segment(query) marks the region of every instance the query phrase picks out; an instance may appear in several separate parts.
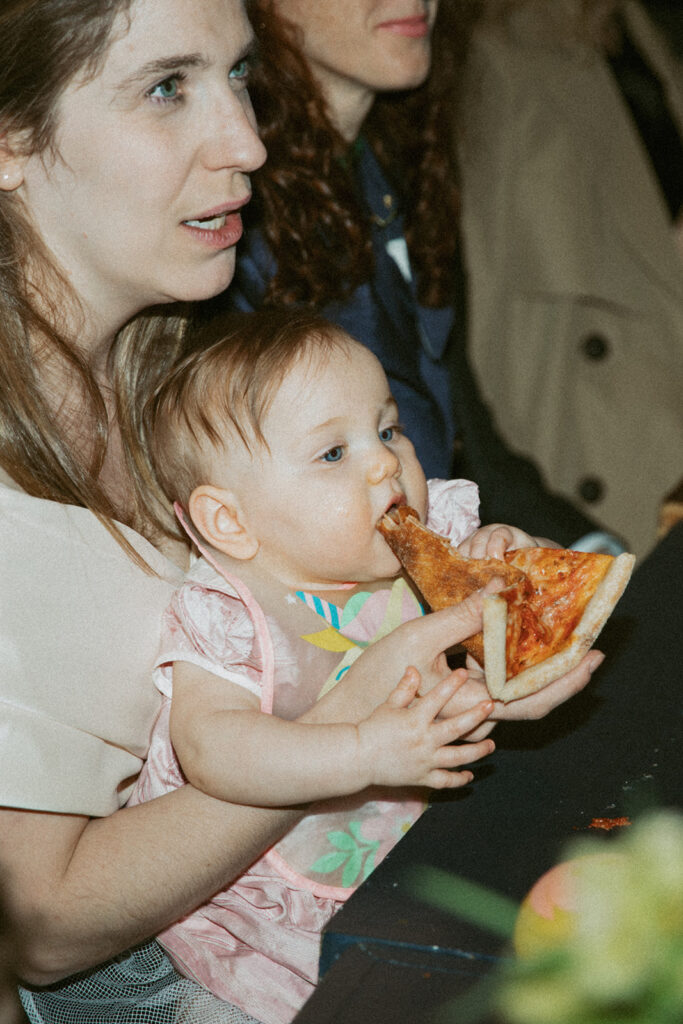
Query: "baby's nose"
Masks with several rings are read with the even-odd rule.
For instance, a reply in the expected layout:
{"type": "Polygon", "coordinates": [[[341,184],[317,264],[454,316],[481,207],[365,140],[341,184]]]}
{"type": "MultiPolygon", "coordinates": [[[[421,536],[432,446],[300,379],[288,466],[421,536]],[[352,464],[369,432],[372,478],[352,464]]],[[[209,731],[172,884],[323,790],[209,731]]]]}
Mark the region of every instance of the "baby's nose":
{"type": "Polygon", "coordinates": [[[399,460],[394,452],[382,443],[373,454],[373,457],[369,460],[368,471],[368,479],[370,483],[375,484],[380,482],[388,477],[399,476],[401,469],[401,465],[399,460]]]}

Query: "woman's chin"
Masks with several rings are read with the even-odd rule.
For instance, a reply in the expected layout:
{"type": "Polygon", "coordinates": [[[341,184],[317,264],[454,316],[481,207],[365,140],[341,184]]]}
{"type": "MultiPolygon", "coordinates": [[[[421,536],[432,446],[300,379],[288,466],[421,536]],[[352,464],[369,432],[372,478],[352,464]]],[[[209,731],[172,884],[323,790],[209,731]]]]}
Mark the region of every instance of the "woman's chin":
{"type": "Polygon", "coordinates": [[[211,263],[183,281],[178,281],[172,291],[168,301],[183,302],[199,302],[213,298],[228,289],[233,279],[235,271],[235,254],[234,247],[217,255],[211,263]]]}

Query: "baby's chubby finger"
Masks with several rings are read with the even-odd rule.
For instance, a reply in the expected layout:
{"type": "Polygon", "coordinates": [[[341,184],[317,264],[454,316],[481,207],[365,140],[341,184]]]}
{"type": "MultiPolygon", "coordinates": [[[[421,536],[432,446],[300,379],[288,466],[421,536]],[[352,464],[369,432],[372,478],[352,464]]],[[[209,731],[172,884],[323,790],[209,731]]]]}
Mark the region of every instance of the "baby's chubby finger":
{"type": "Polygon", "coordinates": [[[483,557],[495,558],[502,560],[506,552],[512,543],[512,534],[508,531],[501,530],[491,535],[485,550],[483,557]]]}
{"type": "Polygon", "coordinates": [[[445,679],[438,683],[430,690],[420,697],[415,709],[415,715],[425,723],[436,719],[440,713],[453,696],[464,684],[468,678],[467,670],[461,669],[450,673],[445,679]]]}
{"type": "Polygon", "coordinates": [[[402,676],[397,685],[387,698],[386,704],[394,708],[406,708],[410,706],[418,694],[421,681],[421,676],[417,669],[413,666],[408,666],[402,676]]]}
{"type": "Polygon", "coordinates": [[[427,784],[434,789],[451,788],[461,787],[473,780],[473,772],[463,767],[481,759],[493,752],[495,746],[491,740],[483,740],[478,742],[444,747],[439,750],[437,765],[431,770],[427,784]]]}
{"type": "Polygon", "coordinates": [[[495,745],[492,740],[486,739],[479,742],[454,745],[442,748],[439,755],[438,767],[452,770],[471,764],[490,755],[495,750],[495,745]]]}
{"type": "MultiPolygon", "coordinates": [[[[471,707],[451,717],[440,720],[435,726],[435,737],[440,746],[445,746],[469,734],[487,720],[495,709],[495,702],[491,699],[487,698],[475,704],[471,707]]],[[[494,749],[493,741],[488,739],[487,753],[494,749]]]]}
{"type": "Polygon", "coordinates": [[[425,784],[434,790],[461,788],[471,782],[474,777],[472,772],[467,770],[459,771],[451,771],[447,769],[434,769],[428,776],[425,784]]]}

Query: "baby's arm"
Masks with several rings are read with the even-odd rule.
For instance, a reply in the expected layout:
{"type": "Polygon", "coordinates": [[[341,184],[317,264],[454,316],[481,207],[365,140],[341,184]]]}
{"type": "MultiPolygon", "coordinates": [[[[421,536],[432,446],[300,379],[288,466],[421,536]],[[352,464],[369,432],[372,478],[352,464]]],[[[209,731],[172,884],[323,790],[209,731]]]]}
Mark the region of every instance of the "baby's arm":
{"type": "Polygon", "coordinates": [[[472,558],[497,558],[502,559],[507,550],[528,547],[559,547],[556,543],[545,538],[534,538],[518,528],[503,524],[491,524],[475,530],[456,548],[460,554],[472,558]]]}
{"type": "Polygon", "coordinates": [[[261,806],[284,806],[354,793],[373,785],[425,785],[434,788],[451,788],[464,785],[472,778],[470,771],[453,771],[486,755],[494,748],[491,740],[451,747],[453,742],[481,725],[493,708],[493,701],[485,700],[453,718],[437,721],[437,716],[461,684],[459,678],[450,678],[435,687],[426,696],[415,699],[421,679],[416,669],[408,669],[388,699],[358,724],[348,723],[317,725],[285,720],[260,712],[256,698],[242,688],[189,663],[177,662],[174,667],[170,737],[187,780],[208,795],[233,802],[261,806]]]}

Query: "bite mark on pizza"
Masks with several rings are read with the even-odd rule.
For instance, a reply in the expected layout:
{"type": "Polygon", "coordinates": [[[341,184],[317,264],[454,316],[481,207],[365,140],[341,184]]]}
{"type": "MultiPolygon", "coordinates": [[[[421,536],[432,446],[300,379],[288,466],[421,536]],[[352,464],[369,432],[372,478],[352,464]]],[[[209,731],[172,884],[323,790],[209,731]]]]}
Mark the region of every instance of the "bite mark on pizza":
{"type": "Polygon", "coordinates": [[[500,592],[484,597],[483,631],[462,644],[484,668],[487,686],[493,697],[507,702],[536,692],[574,667],[592,645],[620,597],[630,577],[635,560],[633,554],[615,556],[551,548],[524,548],[506,552],[504,559],[470,559],[459,554],[449,541],[422,525],[416,511],[405,505],[387,512],[377,527],[433,611],[456,604],[497,576],[506,584],[500,592]]]}

